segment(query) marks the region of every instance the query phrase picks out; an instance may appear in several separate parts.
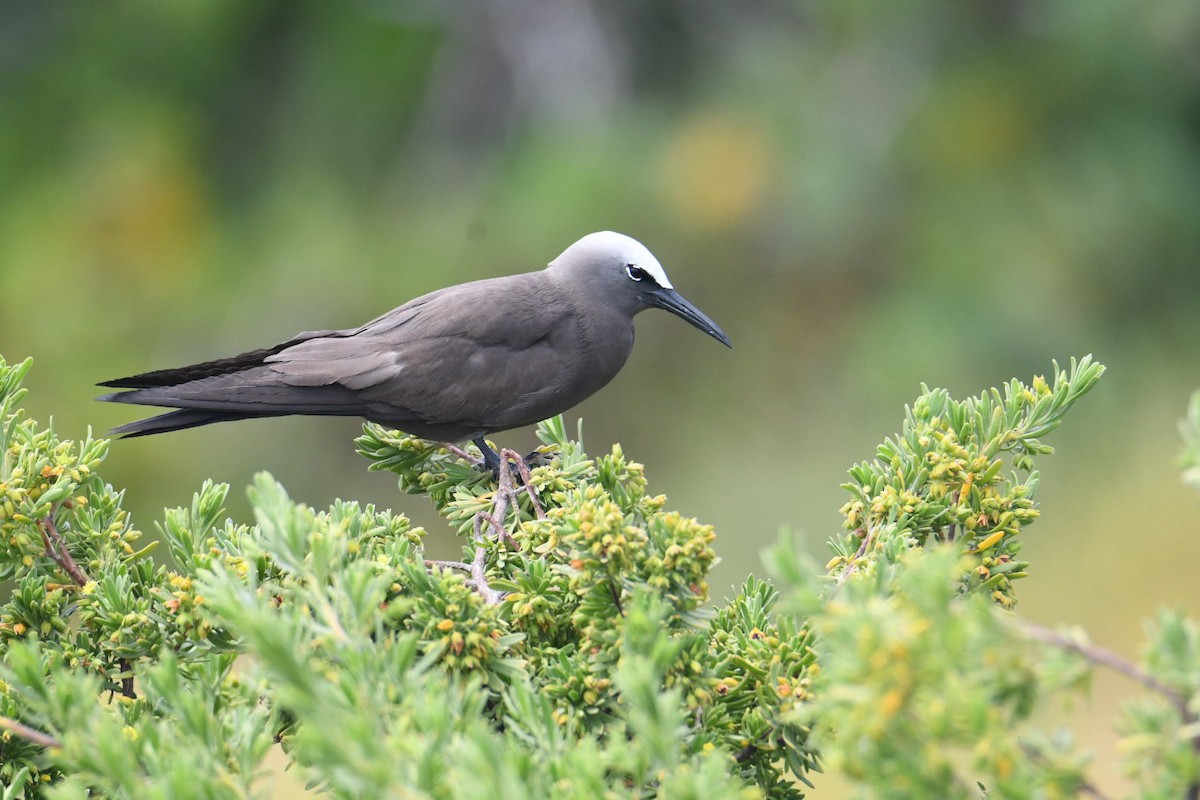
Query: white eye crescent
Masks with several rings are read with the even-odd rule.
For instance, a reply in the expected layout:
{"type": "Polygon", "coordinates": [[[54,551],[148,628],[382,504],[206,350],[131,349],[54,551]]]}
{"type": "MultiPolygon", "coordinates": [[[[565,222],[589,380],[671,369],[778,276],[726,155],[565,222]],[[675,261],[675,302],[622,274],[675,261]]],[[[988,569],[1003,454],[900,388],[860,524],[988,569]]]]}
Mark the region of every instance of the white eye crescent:
{"type": "Polygon", "coordinates": [[[640,282],[648,278],[653,280],[648,272],[635,264],[626,264],[626,270],[628,275],[634,282],[640,282]]]}

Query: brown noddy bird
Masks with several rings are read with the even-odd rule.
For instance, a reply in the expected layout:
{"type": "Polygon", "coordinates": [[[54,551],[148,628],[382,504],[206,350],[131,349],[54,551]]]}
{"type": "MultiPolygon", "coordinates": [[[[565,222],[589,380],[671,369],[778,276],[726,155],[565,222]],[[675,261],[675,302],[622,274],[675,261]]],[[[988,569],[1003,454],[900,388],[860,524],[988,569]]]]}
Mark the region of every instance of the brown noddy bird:
{"type": "Polygon", "coordinates": [[[615,232],[596,232],[576,241],[542,271],[486,279],[445,288],[412,300],[356,329],[304,332],[281,344],[227,358],[108,381],[99,385],[130,390],[106,395],[99,400],[180,409],[117,427],[111,432],[136,437],[231,420],[299,414],[361,417],[423,438],[445,441],[471,440],[481,449],[486,467],[496,473],[501,462],[483,436],[538,422],[573,407],[611,381],[627,361],[634,342],[633,316],[646,308],[665,308],[729,347],[730,340],[710,318],[675,291],[657,259],[639,241],[615,232]]]}

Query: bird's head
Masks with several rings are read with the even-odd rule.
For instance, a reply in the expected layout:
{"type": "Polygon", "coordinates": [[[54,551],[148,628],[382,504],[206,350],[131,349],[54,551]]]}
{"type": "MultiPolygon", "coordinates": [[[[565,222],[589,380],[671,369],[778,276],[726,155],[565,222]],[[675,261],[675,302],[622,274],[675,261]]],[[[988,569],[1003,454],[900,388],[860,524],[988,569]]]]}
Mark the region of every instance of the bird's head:
{"type": "Polygon", "coordinates": [[[601,231],[584,236],[569,247],[549,265],[549,272],[573,290],[582,293],[584,302],[609,304],[632,316],[646,308],[662,308],[678,316],[727,346],[731,346],[729,339],[717,324],[675,290],[658,260],[644,245],[629,236],[609,231],[601,231]]]}

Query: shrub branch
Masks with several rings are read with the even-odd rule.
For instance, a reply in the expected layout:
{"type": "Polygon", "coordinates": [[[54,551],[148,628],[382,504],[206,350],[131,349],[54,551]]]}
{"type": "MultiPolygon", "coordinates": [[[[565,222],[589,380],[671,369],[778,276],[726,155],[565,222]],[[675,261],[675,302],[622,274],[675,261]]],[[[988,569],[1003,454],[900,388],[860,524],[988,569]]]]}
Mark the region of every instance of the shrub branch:
{"type": "Polygon", "coordinates": [[[54,737],[8,717],[0,716],[0,729],[8,731],[12,734],[44,748],[61,748],[62,744],[54,737]]]}
{"type": "Polygon", "coordinates": [[[1078,654],[1090,663],[1104,667],[1124,675],[1166,698],[1186,719],[1190,716],[1185,698],[1177,691],[1159,680],[1132,662],[1111,651],[1087,642],[1077,640],[1035,623],[1023,622],[1020,628],[1028,638],[1078,654]]]}
{"type": "Polygon", "coordinates": [[[54,521],[54,516],[58,507],[53,507],[48,515],[39,521],[39,526],[45,546],[47,555],[66,572],[75,583],[82,587],[88,583],[89,579],[72,557],[54,521]]]}
{"type": "MultiPolygon", "coordinates": [[[[1124,675],[1163,697],[1177,710],[1185,729],[1195,729],[1200,718],[1190,707],[1188,700],[1182,693],[1161,681],[1132,662],[1107,649],[1060,634],[1043,626],[1027,622],[1022,624],[1023,631],[1030,638],[1078,654],[1090,663],[1104,667],[1124,675]]],[[[1186,800],[1200,800],[1200,777],[1188,783],[1185,794],[1186,800]]],[[[1200,732],[1189,738],[1193,751],[1200,755],[1200,732]]]]}

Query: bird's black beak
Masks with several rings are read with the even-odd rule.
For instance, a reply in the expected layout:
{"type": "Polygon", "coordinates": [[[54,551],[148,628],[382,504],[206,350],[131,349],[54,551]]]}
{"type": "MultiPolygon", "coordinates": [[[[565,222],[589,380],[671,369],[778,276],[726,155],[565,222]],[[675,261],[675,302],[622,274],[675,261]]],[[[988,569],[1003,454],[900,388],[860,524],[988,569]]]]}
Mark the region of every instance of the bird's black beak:
{"type": "Polygon", "coordinates": [[[717,324],[690,302],[672,288],[657,287],[647,293],[648,300],[653,306],[664,309],[678,316],[717,340],[726,346],[731,347],[730,340],[717,324]]]}

